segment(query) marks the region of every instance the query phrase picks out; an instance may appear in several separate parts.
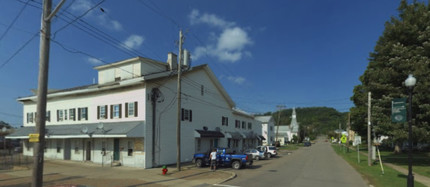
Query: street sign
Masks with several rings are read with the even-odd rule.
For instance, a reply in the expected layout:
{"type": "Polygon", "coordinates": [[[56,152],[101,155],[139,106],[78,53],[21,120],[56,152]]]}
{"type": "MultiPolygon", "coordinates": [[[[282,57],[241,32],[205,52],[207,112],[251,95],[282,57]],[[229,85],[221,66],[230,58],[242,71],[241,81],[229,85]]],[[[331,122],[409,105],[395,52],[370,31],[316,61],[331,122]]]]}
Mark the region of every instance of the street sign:
{"type": "Polygon", "coordinates": [[[354,140],[353,145],[354,146],[361,144],[361,136],[355,136],[354,140]]]}
{"type": "Polygon", "coordinates": [[[394,98],[392,101],[392,111],[391,118],[393,123],[401,123],[406,122],[406,98],[394,98]]]}
{"type": "Polygon", "coordinates": [[[39,134],[29,134],[29,142],[39,142],[39,134]]]}
{"type": "Polygon", "coordinates": [[[347,137],[344,135],[342,135],[341,140],[342,143],[346,143],[347,141],[347,137]]]}

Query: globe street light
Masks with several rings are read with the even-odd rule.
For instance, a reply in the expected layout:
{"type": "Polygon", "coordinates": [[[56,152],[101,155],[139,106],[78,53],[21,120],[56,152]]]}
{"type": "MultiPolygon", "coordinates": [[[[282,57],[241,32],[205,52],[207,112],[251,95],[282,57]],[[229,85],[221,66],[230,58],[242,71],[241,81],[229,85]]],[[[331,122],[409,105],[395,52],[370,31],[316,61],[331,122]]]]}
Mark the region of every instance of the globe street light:
{"type": "Polygon", "coordinates": [[[416,78],[411,74],[409,74],[408,78],[405,80],[405,84],[408,88],[409,98],[408,117],[408,163],[408,171],[407,186],[409,187],[413,187],[414,185],[414,177],[412,173],[412,95],[413,87],[415,86],[416,82],[416,78]]]}

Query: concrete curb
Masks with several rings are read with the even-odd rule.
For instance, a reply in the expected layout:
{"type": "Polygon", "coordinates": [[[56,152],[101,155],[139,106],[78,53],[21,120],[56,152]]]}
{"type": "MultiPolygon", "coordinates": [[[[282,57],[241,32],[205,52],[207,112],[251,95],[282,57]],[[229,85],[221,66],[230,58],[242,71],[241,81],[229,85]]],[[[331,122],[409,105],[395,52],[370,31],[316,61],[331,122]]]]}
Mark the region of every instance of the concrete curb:
{"type": "Polygon", "coordinates": [[[233,172],[226,171],[222,171],[220,172],[229,173],[231,176],[229,178],[221,180],[223,181],[218,182],[218,184],[221,184],[228,181],[233,179],[236,178],[237,174],[233,172]]]}

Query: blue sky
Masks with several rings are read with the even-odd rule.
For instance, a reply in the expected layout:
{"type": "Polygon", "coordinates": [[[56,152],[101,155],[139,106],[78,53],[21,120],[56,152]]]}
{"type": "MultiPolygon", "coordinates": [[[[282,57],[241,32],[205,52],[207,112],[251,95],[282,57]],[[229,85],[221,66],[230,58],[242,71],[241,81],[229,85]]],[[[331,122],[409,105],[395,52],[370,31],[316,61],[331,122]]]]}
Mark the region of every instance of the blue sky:
{"type": "MultiPolygon", "coordinates": [[[[318,106],[332,107],[342,112],[348,111],[353,105],[350,99],[354,86],[360,83],[359,78],[367,67],[369,54],[384,30],[384,23],[397,14],[397,10],[400,0],[370,0],[356,1],[334,0],[303,0],[299,1],[287,0],[260,1],[254,0],[222,0],[212,1],[190,0],[179,1],[173,0],[131,0],[127,1],[105,0],[68,0],[52,21],[52,37],[49,76],[49,89],[59,89],[92,84],[97,75],[94,66],[134,57],[138,55],[166,62],[168,52],[178,52],[177,44],[179,29],[183,29],[185,34],[184,47],[192,52],[193,65],[208,64],[236,103],[238,108],[253,113],[259,113],[276,110],[276,105],[283,104],[288,108],[318,106]]],[[[15,126],[22,125],[22,105],[15,100],[19,97],[32,95],[30,90],[37,88],[39,49],[39,36],[35,35],[40,28],[41,0],[0,0],[0,85],[1,91],[0,104],[0,119],[15,126]]],[[[54,7],[60,0],[54,0],[54,7]]]]}

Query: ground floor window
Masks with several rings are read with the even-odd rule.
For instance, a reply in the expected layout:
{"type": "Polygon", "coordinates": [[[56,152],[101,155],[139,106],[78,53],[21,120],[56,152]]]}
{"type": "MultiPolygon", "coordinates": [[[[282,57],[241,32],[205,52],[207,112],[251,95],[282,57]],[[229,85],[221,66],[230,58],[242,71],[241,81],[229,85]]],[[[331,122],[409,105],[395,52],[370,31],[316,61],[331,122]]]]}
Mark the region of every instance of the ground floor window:
{"type": "Polygon", "coordinates": [[[128,156],[133,156],[133,150],[134,148],[133,141],[128,141],[128,156]]]}

